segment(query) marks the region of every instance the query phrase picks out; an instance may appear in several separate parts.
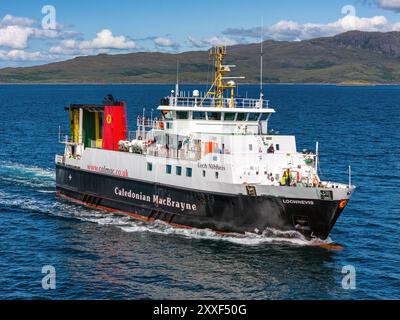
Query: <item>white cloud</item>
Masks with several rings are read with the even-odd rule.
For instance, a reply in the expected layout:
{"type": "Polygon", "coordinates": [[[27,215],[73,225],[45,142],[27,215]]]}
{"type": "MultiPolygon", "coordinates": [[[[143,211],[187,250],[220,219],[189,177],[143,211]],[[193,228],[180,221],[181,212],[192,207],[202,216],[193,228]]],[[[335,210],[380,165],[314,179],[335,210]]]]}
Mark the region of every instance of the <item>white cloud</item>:
{"type": "MultiPolygon", "coordinates": [[[[265,28],[264,33],[265,38],[282,41],[296,41],[309,39],[318,37],[333,36],[344,32],[353,30],[368,31],[377,31],[381,32],[398,31],[400,30],[400,23],[393,23],[383,16],[375,16],[370,18],[366,18],[348,15],[334,22],[326,24],[309,23],[301,24],[291,21],[283,20],[269,27],[265,28]]],[[[246,29],[241,28],[237,29],[231,28],[226,30],[222,33],[232,36],[239,36],[253,38],[259,38],[261,33],[261,27],[256,28],[246,29]]]]}
{"type": "Polygon", "coordinates": [[[15,49],[23,49],[27,48],[29,39],[34,33],[33,29],[24,27],[16,26],[6,26],[0,29],[0,46],[3,46],[15,49]]]}
{"type": "Polygon", "coordinates": [[[8,51],[0,50],[0,60],[13,61],[43,61],[49,58],[49,56],[40,52],[29,52],[22,50],[14,50],[8,51]]]}
{"type": "Polygon", "coordinates": [[[90,40],[75,40],[73,39],[63,40],[59,46],[54,46],[50,49],[50,53],[65,54],[69,55],[72,54],[91,54],[97,52],[105,52],[110,49],[121,50],[134,49],[138,47],[135,42],[126,38],[125,36],[114,36],[111,30],[105,29],[98,33],[94,39],[90,40]]]}
{"type": "Polygon", "coordinates": [[[17,17],[10,15],[5,15],[0,21],[0,47],[7,47],[13,49],[26,49],[29,45],[29,41],[31,38],[50,39],[63,39],[73,37],[77,35],[77,32],[67,31],[61,28],[54,30],[46,30],[34,26],[35,20],[24,17],[17,17]]]}
{"type": "Polygon", "coordinates": [[[134,41],[129,40],[124,36],[114,36],[111,30],[105,29],[98,33],[95,39],[87,41],[78,42],[78,48],[83,49],[133,49],[137,47],[134,41]]]}
{"type": "Polygon", "coordinates": [[[197,39],[189,35],[188,40],[188,41],[193,47],[200,48],[215,46],[221,45],[225,45],[229,46],[238,44],[238,41],[235,40],[228,37],[222,36],[221,37],[217,36],[209,37],[207,38],[197,39]]]}
{"type": "Polygon", "coordinates": [[[24,17],[16,17],[9,14],[6,14],[0,22],[0,26],[22,26],[29,27],[33,25],[36,21],[32,19],[24,17]]]}
{"type": "Polygon", "coordinates": [[[177,43],[173,40],[169,38],[163,37],[157,37],[153,39],[155,45],[158,47],[166,48],[177,49],[179,48],[179,44],[177,43]]]}
{"type": "Polygon", "coordinates": [[[383,9],[391,10],[396,11],[400,11],[400,0],[378,0],[378,6],[383,9]]]}
{"type": "Polygon", "coordinates": [[[173,40],[165,37],[158,37],[154,39],[154,43],[158,46],[163,47],[173,47],[177,45],[173,40]]]}

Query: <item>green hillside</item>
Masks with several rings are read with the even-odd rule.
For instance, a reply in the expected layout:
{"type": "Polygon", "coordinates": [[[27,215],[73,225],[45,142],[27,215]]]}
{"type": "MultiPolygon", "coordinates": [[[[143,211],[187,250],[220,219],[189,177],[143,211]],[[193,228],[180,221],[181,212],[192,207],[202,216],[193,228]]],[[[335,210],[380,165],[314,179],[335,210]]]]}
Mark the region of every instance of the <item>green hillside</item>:
{"type": "MultiPolygon", "coordinates": [[[[372,33],[352,31],[333,37],[321,38],[298,42],[290,42],[266,41],[264,45],[264,73],[266,82],[281,83],[400,83],[400,32],[380,33],[372,33]]],[[[156,53],[135,53],[119,55],[104,55],[81,57],[66,61],[39,66],[24,68],[6,68],[0,70],[0,82],[5,83],[170,83],[175,81],[176,75],[176,61],[180,62],[180,80],[187,83],[206,82],[209,76],[209,59],[207,51],[193,51],[178,54],[156,53]]],[[[228,63],[234,63],[239,67],[235,69],[235,75],[244,75],[249,83],[259,81],[260,49],[260,44],[235,45],[228,48],[228,63]]]]}

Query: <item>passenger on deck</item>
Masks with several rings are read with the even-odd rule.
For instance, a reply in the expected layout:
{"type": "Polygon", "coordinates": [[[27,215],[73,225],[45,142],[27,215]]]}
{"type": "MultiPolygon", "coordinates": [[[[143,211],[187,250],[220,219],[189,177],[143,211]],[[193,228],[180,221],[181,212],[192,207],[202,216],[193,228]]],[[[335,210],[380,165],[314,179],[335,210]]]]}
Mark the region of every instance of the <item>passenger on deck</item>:
{"type": "Polygon", "coordinates": [[[288,169],[287,172],[286,186],[291,186],[291,181],[292,183],[291,179],[292,181],[291,176],[290,169],[288,169]]]}
{"type": "Polygon", "coordinates": [[[274,154],[275,152],[274,146],[272,143],[271,146],[268,148],[267,153],[270,154],[274,154]]]}
{"type": "Polygon", "coordinates": [[[282,177],[281,182],[281,186],[289,186],[290,188],[292,180],[291,178],[290,169],[289,169],[285,171],[282,177]]]}

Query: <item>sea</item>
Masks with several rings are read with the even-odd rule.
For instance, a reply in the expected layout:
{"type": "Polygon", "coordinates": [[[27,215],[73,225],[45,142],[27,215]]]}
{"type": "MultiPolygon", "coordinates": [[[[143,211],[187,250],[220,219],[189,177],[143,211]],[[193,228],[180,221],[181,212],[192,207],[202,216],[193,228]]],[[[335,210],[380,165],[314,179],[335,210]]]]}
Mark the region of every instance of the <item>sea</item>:
{"type": "MultiPolygon", "coordinates": [[[[261,235],[221,236],[210,230],[178,230],[161,223],[147,224],[67,202],[56,197],[54,159],[56,154],[63,154],[63,146],[58,143],[59,125],[62,132],[68,132],[68,115],[64,108],[73,103],[101,103],[105,95],[111,94],[116,98],[127,102],[130,129],[134,130],[137,115],[145,112],[157,116],[158,102],[174,89],[174,85],[0,85],[0,299],[84,299],[170,299],[187,300],[196,299],[293,300],[310,299],[325,300],[400,299],[400,86],[386,86],[346,87],[330,85],[267,85],[264,89],[265,96],[276,111],[269,124],[276,134],[297,135],[298,150],[311,149],[319,142],[322,179],[330,181],[349,182],[348,167],[352,166],[352,183],[357,186],[357,191],[327,241],[336,246],[317,246],[298,234],[267,230],[261,235]]],[[[240,96],[259,97],[259,86],[243,85],[238,88],[240,96]]],[[[180,90],[207,90],[205,85],[187,85],[180,90]]]]}

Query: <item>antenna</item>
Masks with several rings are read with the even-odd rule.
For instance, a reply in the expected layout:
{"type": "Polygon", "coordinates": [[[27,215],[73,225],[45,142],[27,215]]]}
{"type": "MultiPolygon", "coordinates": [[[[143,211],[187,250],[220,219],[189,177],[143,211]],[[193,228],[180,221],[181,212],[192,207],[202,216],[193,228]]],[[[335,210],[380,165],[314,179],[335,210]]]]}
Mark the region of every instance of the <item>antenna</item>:
{"type": "Polygon", "coordinates": [[[176,73],[177,78],[175,92],[176,98],[178,98],[179,94],[179,66],[180,68],[179,64],[179,60],[177,60],[177,75],[176,73]]]}
{"type": "Polygon", "coordinates": [[[260,60],[261,58],[260,65],[260,101],[263,97],[263,55],[264,51],[263,47],[264,35],[264,19],[262,15],[261,20],[261,55],[260,60]]]}
{"type": "Polygon", "coordinates": [[[316,142],[316,147],[315,168],[316,173],[318,176],[319,162],[319,142],[316,142]]]}

